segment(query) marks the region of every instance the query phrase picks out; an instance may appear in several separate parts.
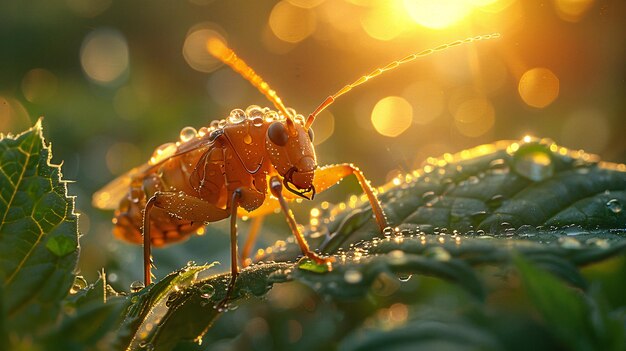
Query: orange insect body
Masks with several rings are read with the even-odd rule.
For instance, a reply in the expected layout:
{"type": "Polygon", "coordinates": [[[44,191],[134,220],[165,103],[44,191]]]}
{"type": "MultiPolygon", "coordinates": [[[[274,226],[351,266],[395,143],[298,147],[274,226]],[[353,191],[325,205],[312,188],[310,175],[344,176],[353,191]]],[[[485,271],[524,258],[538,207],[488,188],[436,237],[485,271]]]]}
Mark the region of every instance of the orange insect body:
{"type": "MultiPolygon", "coordinates": [[[[288,182],[298,189],[312,189],[313,173],[317,166],[315,152],[310,139],[312,135],[304,131],[304,117],[297,114],[295,130],[298,136],[290,139],[290,144],[281,148],[268,139],[268,128],[274,123],[285,124],[285,117],[270,109],[252,105],[244,111],[239,109],[233,110],[228,118],[213,123],[197,132],[188,126],[181,131],[181,141],[176,144],[172,143],[165,144],[155,150],[152,160],[145,166],[146,170],[129,175],[130,190],[121,200],[114,219],[114,233],[118,238],[137,244],[142,244],[143,211],[148,200],[158,192],[168,192],[195,197],[224,209],[229,207],[230,195],[238,188],[244,188],[240,204],[246,216],[253,217],[266,214],[276,208],[271,204],[277,200],[268,199],[264,210],[259,209],[270,192],[267,186],[269,177],[279,175],[284,178],[289,171],[288,182]]],[[[185,239],[205,224],[174,216],[160,208],[154,208],[150,218],[151,232],[151,244],[158,247],[185,239]]],[[[214,222],[224,218],[213,218],[214,222]]],[[[285,194],[289,199],[294,195],[285,194]]]]}
{"type": "MultiPolygon", "coordinates": [[[[151,246],[161,246],[184,239],[208,222],[214,222],[230,217],[231,253],[231,278],[226,296],[228,297],[238,273],[236,216],[243,215],[258,218],[252,227],[258,230],[262,216],[280,208],[304,255],[321,264],[330,264],[334,259],[321,257],[310,249],[285,201],[300,197],[312,200],[316,192],[321,192],[331,187],[347,176],[354,174],[367,197],[376,221],[381,231],[387,226],[387,220],[373,189],[360,170],[351,164],[343,164],[318,167],[312,142],[313,136],[311,126],[318,114],[351,89],[387,71],[426,55],[465,43],[498,37],[498,33],[464,39],[411,55],[375,70],[329,96],[307,119],[285,106],[274,90],[225,44],[216,38],[208,39],[207,50],[251,83],[275,105],[277,111],[250,105],[246,110],[233,110],[225,120],[212,122],[210,126],[197,132],[191,127],[183,128],[180,142],[165,144],[156,149],[150,161],[115,180],[93,195],[94,207],[106,209],[116,209],[114,234],[118,237],[134,243],[142,243],[144,250],[144,282],[149,285],[151,280],[151,246]]],[[[244,248],[243,259],[247,256],[257,233],[252,229],[244,248]]]]}

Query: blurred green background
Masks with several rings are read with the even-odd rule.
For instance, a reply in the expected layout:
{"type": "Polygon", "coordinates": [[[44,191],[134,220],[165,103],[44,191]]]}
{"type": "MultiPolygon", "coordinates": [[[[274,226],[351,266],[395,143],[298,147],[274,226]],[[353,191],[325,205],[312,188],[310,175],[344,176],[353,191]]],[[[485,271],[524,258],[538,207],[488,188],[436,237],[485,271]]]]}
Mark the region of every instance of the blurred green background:
{"type": "MultiPolygon", "coordinates": [[[[177,139],[180,129],[188,125],[199,128],[228,115],[230,109],[270,104],[245,81],[213,60],[203,48],[207,38],[218,34],[279,93],[285,103],[306,116],[326,97],[360,76],[414,52],[470,36],[499,32],[503,37],[434,54],[374,80],[338,100],[314,123],[319,164],[350,162],[357,164],[374,184],[381,185],[400,173],[419,166],[425,158],[503,139],[518,139],[526,135],[549,137],[564,146],[599,154],[605,161],[626,162],[626,118],[626,3],[621,0],[513,0],[379,1],[357,0],[222,1],[200,0],[176,1],[35,0],[0,2],[0,132],[20,132],[43,115],[46,138],[53,143],[54,163],[63,162],[64,178],[74,181],[69,190],[76,198],[80,219],[82,255],[79,271],[91,281],[104,266],[112,283],[126,290],[131,281],[141,278],[141,248],[118,242],[111,236],[111,213],[91,208],[92,193],[129,169],[147,161],[156,146],[177,139]]],[[[211,225],[204,237],[154,253],[159,277],[193,259],[200,263],[227,259],[226,223],[211,225]]],[[[307,222],[310,207],[322,201],[339,202],[359,189],[351,179],[320,197],[314,204],[293,204],[300,223],[307,222]]],[[[260,247],[288,234],[282,216],[273,216],[265,227],[260,247]]]]}

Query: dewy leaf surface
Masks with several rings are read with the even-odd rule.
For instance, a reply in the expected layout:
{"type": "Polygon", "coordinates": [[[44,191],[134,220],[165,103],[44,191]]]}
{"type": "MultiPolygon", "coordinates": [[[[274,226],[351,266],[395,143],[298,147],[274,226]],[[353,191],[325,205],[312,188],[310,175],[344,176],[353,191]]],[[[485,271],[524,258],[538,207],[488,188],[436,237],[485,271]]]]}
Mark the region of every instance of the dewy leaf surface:
{"type": "MultiPolygon", "coordinates": [[[[347,203],[319,209],[320,214],[305,230],[309,243],[336,259],[330,272],[307,261],[297,261],[301,253],[291,237],[260,252],[254,260],[266,262],[244,269],[238,279],[231,303],[235,305],[252,296],[262,296],[275,282],[300,281],[326,297],[347,300],[363,298],[377,285],[407,280],[411,275],[433,276],[455,284],[477,303],[485,303],[486,287],[480,270],[496,266],[507,267],[518,256],[583,290],[588,288],[577,267],[626,252],[626,215],[621,207],[626,201],[626,166],[600,162],[594,156],[561,148],[548,140],[527,140],[518,142],[501,142],[429,160],[423,168],[395,180],[384,188],[379,197],[392,226],[381,233],[374,222],[369,204],[362,198],[354,197],[347,203]]],[[[133,304],[141,307],[141,314],[128,315],[126,319],[142,319],[142,326],[150,326],[150,316],[161,307],[161,316],[147,332],[136,324],[123,330],[134,336],[130,349],[148,345],[169,350],[180,340],[200,337],[220,314],[213,307],[223,298],[228,275],[201,277],[197,275],[187,285],[158,283],[142,293],[149,297],[133,304]],[[158,302],[149,296],[161,296],[158,302]]],[[[188,267],[184,272],[202,267],[188,267]]]]}
{"type": "Polygon", "coordinates": [[[61,178],[60,166],[50,164],[51,151],[42,138],[41,119],[33,128],[15,137],[7,136],[0,140],[0,281],[3,286],[3,307],[8,321],[7,330],[22,333],[35,333],[58,317],[61,306],[61,301],[67,294],[72,285],[78,254],[77,216],[74,212],[74,200],[66,195],[66,183],[61,178]]]}

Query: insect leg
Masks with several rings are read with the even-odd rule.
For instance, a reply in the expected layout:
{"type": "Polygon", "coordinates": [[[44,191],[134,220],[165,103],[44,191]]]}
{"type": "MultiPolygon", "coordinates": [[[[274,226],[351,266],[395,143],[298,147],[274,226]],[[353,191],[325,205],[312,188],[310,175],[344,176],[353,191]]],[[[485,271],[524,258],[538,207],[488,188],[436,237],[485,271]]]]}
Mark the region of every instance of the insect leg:
{"type": "Polygon", "coordinates": [[[241,254],[241,262],[244,267],[248,266],[251,262],[250,258],[250,254],[252,250],[261,227],[265,216],[258,216],[253,218],[251,224],[249,232],[243,248],[241,254]]]}
{"type": "Polygon", "coordinates": [[[382,233],[384,228],[388,226],[386,217],[381,205],[376,196],[369,182],[358,168],[352,164],[346,164],[330,165],[319,168],[315,172],[313,183],[317,193],[319,193],[331,187],[347,176],[354,174],[367,197],[369,201],[376,219],[376,221],[382,233]]]}
{"type": "Polygon", "coordinates": [[[143,227],[144,277],[144,281],[146,286],[151,283],[151,248],[150,225],[150,211],[155,207],[163,209],[172,215],[192,221],[205,222],[214,222],[228,217],[230,213],[228,210],[220,208],[210,203],[196,197],[188,195],[182,192],[156,192],[147,202],[144,210],[143,227]]]}
{"type": "Polygon", "coordinates": [[[310,249],[304,237],[300,231],[294,218],[292,213],[288,207],[285,199],[282,194],[283,185],[278,177],[272,177],[270,180],[270,188],[273,194],[279,201],[280,206],[287,220],[288,224],[298,243],[304,255],[313,260],[319,264],[327,264],[335,260],[333,258],[325,258],[321,257],[310,249]]]}
{"type": "Polygon", "coordinates": [[[218,303],[217,307],[223,307],[228,300],[234,288],[239,271],[238,267],[237,238],[237,211],[242,194],[241,188],[237,188],[233,193],[230,206],[230,229],[231,251],[231,276],[224,299],[218,303]]]}

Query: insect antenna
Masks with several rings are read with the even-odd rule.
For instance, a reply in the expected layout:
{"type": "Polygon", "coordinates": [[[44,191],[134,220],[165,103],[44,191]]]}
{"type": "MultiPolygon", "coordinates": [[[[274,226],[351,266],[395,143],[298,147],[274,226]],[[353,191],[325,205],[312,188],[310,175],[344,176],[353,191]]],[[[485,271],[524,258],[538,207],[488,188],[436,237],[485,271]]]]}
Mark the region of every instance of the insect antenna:
{"type": "Polygon", "coordinates": [[[371,79],[378,76],[384,72],[394,69],[401,65],[412,61],[418,58],[426,56],[436,52],[445,50],[462,44],[491,39],[500,37],[500,33],[494,33],[492,34],[475,36],[445,44],[416,53],[407,56],[399,60],[390,63],[383,67],[376,69],[370,73],[361,77],[352,83],[345,86],[334,94],[326,98],[308,117],[305,125],[305,129],[309,129],[318,114],[324,110],[329,106],[340,96],[371,79]]]}
{"type": "Polygon", "coordinates": [[[288,111],[282,101],[282,100],[263,78],[259,75],[240,58],[236,55],[234,51],[227,46],[222,40],[212,37],[207,40],[206,48],[208,52],[225,64],[231,67],[234,71],[238,73],[255,87],[286,117],[288,126],[292,126],[293,122],[293,117],[288,111]]]}

